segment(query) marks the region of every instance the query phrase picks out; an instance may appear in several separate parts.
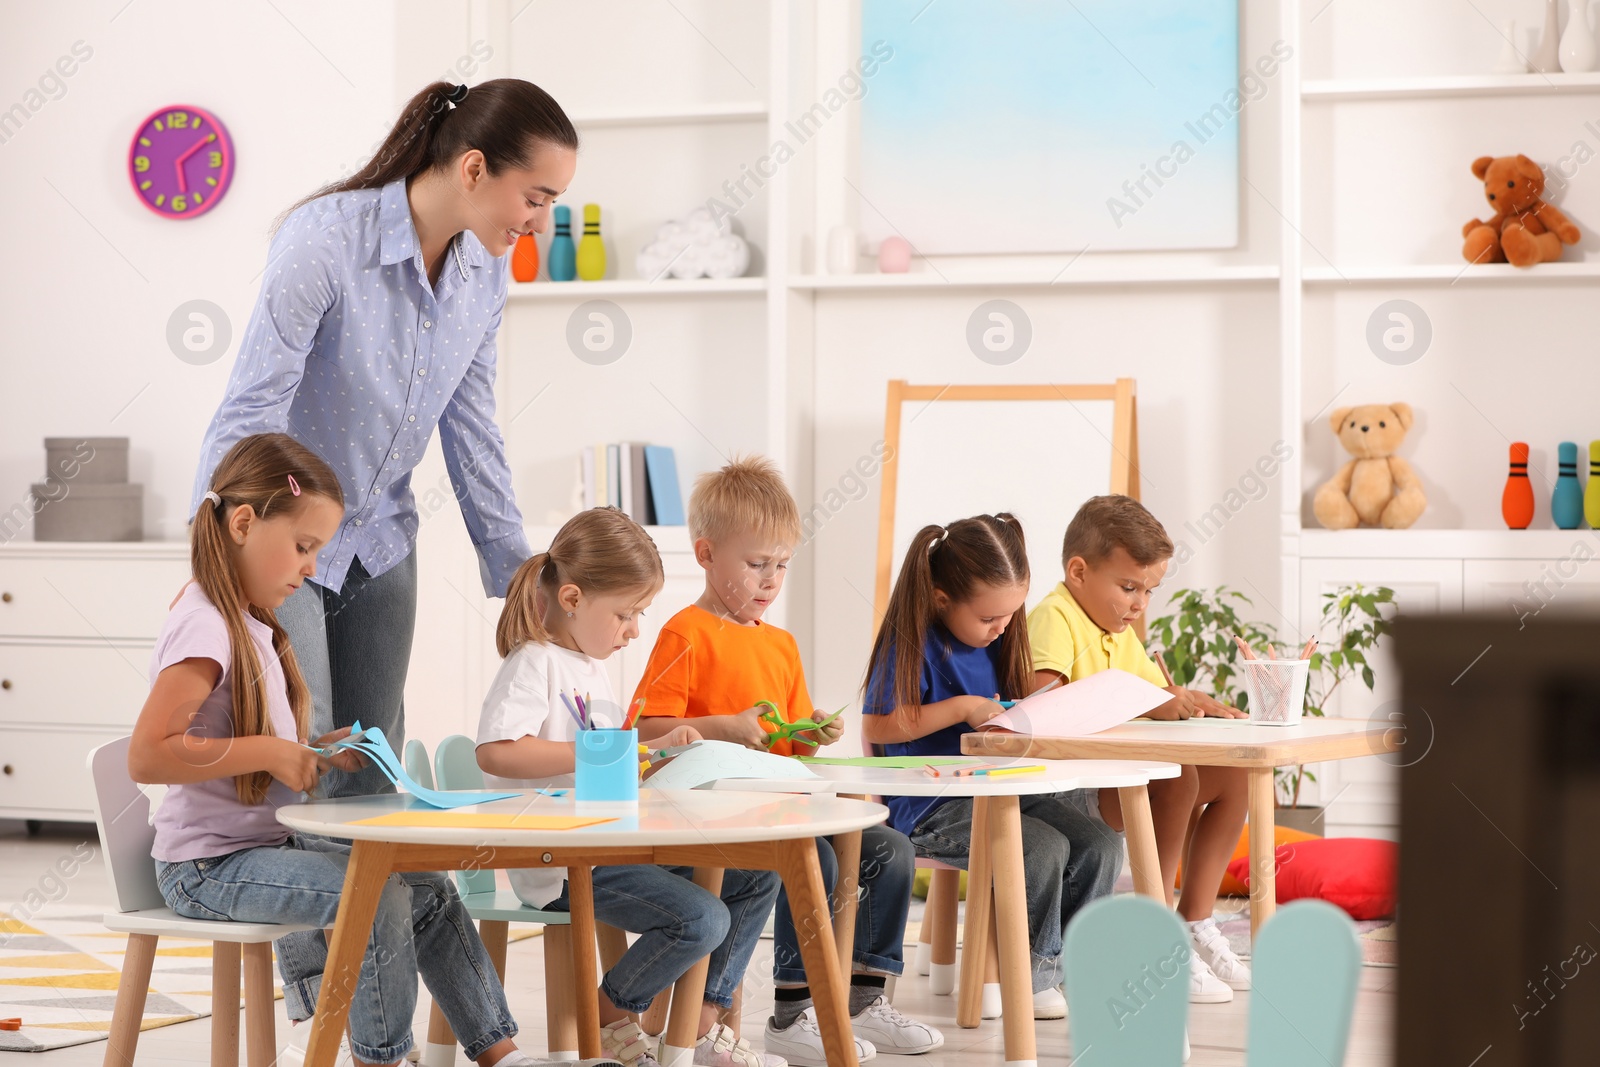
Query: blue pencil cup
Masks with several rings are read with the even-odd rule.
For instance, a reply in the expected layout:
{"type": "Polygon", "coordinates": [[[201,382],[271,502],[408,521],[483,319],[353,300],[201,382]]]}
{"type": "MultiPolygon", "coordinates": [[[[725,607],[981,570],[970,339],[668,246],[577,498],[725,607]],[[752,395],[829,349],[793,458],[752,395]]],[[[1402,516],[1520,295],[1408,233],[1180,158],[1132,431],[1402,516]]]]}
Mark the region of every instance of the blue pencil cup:
{"type": "Polygon", "coordinates": [[[598,728],[578,732],[576,736],[576,767],[575,800],[579,802],[637,802],[639,793],[638,729],[629,730],[598,728]]]}

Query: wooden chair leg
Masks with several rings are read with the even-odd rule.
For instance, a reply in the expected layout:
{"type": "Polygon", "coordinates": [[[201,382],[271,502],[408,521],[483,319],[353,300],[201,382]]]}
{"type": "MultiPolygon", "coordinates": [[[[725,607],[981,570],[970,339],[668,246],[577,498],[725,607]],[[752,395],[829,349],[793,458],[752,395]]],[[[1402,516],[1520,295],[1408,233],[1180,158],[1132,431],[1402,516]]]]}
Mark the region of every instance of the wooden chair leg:
{"type": "Polygon", "coordinates": [[[610,925],[597,923],[596,930],[602,975],[616,966],[628,948],[626,932],[610,925]]]}
{"type": "Polygon", "coordinates": [[[114,1007],[105,1056],[103,1060],[104,1067],[133,1067],[137,1043],[158,940],[158,935],[130,934],[114,1007]]]}
{"type": "Polygon", "coordinates": [[[659,1036],[665,1032],[671,1004],[672,988],[670,987],[656,996],[647,1012],[641,1016],[640,1025],[644,1032],[653,1036],[659,1036]]]}
{"type": "Polygon", "coordinates": [[[212,943],[212,1023],[211,1062],[214,1067],[235,1067],[239,1061],[240,949],[239,942],[218,941],[212,943]]]}
{"type": "Polygon", "coordinates": [[[998,934],[996,919],[996,909],[992,904],[989,913],[989,931],[985,943],[984,982],[980,1013],[983,1020],[1001,1017],[1003,1007],[1001,994],[998,934]]]}
{"type": "Polygon", "coordinates": [[[426,1043],[421,1058],[421,1067],[453,1067],[456,1057],[457,1042],[452,1028],[436,1001],[431,1005],[426,1043]]]}
{"type": "Polygon", "coordinates": [[[494,968],[503,985],[505,976],[509,930],[509,922],[497,920],[482,920],[479,924],[479,933],[494,968]]]}
{"type": "Polygon", "coordinates": [[[935,995],[949,995],[954,991],[956,983],[956,950],[960,871],[953,869],[934,869],[931,874],[928,901],[924,916],[924,932],[930,932],[930,988],[935,995]]]}
{"type": "Polygon", "coordinates": [[[935,892],[932,877],[935,871],[930,870],[930,878],[923,916],[918,939],[914,952],[913,966],[916,974],[929,975],[931,968],[932,930],[932,917],[935,899],[935,892]]]}
{"type": "MultiPolygon", "coordinates": [[[[246,1029],[247,1061],[248,1067],[273,1067],[277,1056],[275,1032],[275,1007],[272,946],[269,941],[242,945],[246,1029]]],[[[215,1022],[215,1002],[212,1009],[215,1022]]]]}
{"type": "Polygon", "coordinates": [[[574,1060],[578,1058],[578,1039],[576,1013],[576,991],[573,987],[572,976],[573,939],[570,925],[547,925],[544,930],[546,1006],[549,1057],[554,1060],[574,1060]]]}

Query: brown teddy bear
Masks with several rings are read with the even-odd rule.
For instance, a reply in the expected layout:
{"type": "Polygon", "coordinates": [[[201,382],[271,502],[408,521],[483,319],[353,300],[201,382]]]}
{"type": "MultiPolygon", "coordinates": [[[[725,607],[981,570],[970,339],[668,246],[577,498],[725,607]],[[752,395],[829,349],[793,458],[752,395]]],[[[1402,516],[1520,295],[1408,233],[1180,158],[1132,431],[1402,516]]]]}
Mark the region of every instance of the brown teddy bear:
{"type": "Polygon", "coordinates": [[[1488,223],[1475,218],[1464,226],[1464,257],[1471,263],[1509,262],[1519,268],[1561,258],[1563,244],[1576,244],[1581,236],[1579,229],[1556,207],[1541,200],[1546,181],[1541,168],[1525,155],[1506,157],[1479,157],[1472,165],[1472,173],[1484,183],[1485,196],[1497,212],[1488,223]]]}
{"type": "Polygon", "coordinates": [[[1363,523],[1395,529],[1410,527],[1425,509],[1427,501],[1416,473],[1407,461],[1393,454],[1414,422],[1412,407],[1404,402],[1387,405],[1367,405],[1337,409],[1330,415],[1330,425],[1346,450],[1356,458],[1346,463],[1332,479],[1320,487],[1313,498],[1313,510],[1320,523],[1328,529],[1350,529],[1363,523]]]}

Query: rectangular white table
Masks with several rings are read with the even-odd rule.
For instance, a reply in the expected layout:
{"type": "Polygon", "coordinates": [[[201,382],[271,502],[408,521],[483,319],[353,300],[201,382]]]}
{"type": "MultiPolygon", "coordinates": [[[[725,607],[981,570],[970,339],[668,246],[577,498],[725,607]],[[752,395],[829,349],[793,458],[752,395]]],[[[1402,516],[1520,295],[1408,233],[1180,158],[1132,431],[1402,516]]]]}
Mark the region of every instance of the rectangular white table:
{"type": "Polygon", "coordinates": [[[971,755],[1076,759],[1164,760],[1187,765],[1246,767],[1248,780],[1251,923],[1252,939],[1275,909],[1275,806],[1274,767],[1380,754],[1398,750],[1404,733],[1396,723],[1311,717],[1294,726],[1257,725],[1245,720],[1207,717],[1178,721],[1135,720],[1092,735],[1067,737],[1016,734],[1003,731],[978,731],[963,736],[963,751],[971,755]]]}
{"type": "MultiPolygon", "coordinates": [[[[817,836],[857,833],[888,818],[882,805],[830,796],[774,796],[769,793],[643,790],[636,811],[578,805],[571,799],[530,794],[455,811],[506,814],[623,816],[615,821],[564,830],[359,825],[362,820],[406,810],[432,811],[405,794],[320,801],[278,809],[278,820],[297,831],[351,841],[352,848],[306,1057],[307,1067],[333,1067],[383,885],[397,871],[559,867],[567,870],[572,918],[580,1052],[584,1058],[600,1057],[591,867],[598,865],[653,864],[697,867],[696,882],[716,893],[723,868],[777,870],[788,893],[812,990],[828,1063],[857,1067],[846,997],[832,940],[819,932],[829,929],[829,913],[814,841],[817,836]]],[[[692,1049],[707,965],[703,960],[685,976],[683,1011],[675,1001],[665,1043],[686,1063],[692,1049]]]]}

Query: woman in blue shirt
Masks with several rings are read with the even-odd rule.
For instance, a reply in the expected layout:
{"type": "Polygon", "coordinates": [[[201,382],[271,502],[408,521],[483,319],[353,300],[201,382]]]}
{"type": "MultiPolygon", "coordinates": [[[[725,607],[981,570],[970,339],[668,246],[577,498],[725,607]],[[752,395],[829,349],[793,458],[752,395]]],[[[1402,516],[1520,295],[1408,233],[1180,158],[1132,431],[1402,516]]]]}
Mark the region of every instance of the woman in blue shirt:
{"type": "MultiPolygon", "coordinates": [[[[286,213],[272,241],[263,283],[223,399],[204,438],[191,507],[195,515],[217,462],[243,436],[274,431],[287,433],[319,453],[338,473],[347,506],[340,529],[319,554],[316,576],[291,595],[277,612],[313,694],[313,737],[353,723],[381,727],[398,750],[404,739],[403,693],[416,616],[418,514],[410,482],[436,427],[454,491],[476,550],[486,595],[503,597],[512,574],[531,554],[513,492],[503,437],[495,421],[496,336],[507,298],[507,252],[520,234],[545,231],[551,205],[573,179],[578,139],[571,122],[553,98],[529,81],[498,78],[473,87],[435,82],[414,96],[366,168],[309,196],[286,213]]],[[[322,783],[327,796],[363,795],[392,789],[376,766],[357,772],[330,771],[322,783]]]]}

